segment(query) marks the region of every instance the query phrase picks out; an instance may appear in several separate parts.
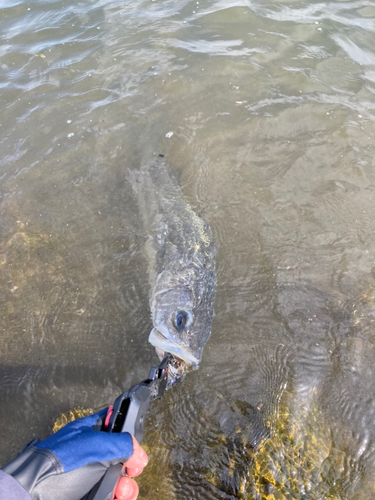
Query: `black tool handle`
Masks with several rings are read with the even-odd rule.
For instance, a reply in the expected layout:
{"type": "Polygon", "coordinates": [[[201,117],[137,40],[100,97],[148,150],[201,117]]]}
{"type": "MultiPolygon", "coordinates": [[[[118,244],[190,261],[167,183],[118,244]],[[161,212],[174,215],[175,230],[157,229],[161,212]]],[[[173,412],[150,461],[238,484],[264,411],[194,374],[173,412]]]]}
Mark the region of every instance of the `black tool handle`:
{"type": "MultiPolygon", "coordinates": [[[[129,391],[127,391],[117,398],[113,406],[113,412],[108,426],[104,431],[111,432],[128,432],[132,435],[140,442],[143,438],[143,426],[146,413],[150,403],[150,390],[145,386],[137,386],[129,391]]],[[[122,473],[123,464],[120,463],[115,465],[111,465],[108,469],[100,483],[99,487],[93,496],[87,500],[104,500],[111,499],[118,480],[122,473]]]]}
{"type": "Polygon", "coordinates": [[[112,496],[117,483],[122,474],[123,463],[118,463],[109,467],[102,479],[98,485],[98,488],[94,488],[88,496],[87,500],[103,500],[112,499],[112,496]]]}
{"type": "Polygon", "coordinates": [[[108,426],[104,430],[108,432],[128,432],[134,436],[139,443],[143,438],[143,425],[150,402],[151,393],[149,387],[143,383],[134,387],[129,391],[125,392],[117,398],[113,406],[113,411],[108,426]]]}
{"type": "MultiPolygon", "coordinates": [[[[168,363],[171,355],[167,354],[159,366],[151,369],[149,378],[120,395],[116,400],[113,406],[113,411],[107,424],[103,424],[102,431],[111,432],[128,432],[135,437],[138,442],[141,442],[143,438],[143,428],[144,422],[149,405],[152,400],[162,397],[166,388],[168,373],[168,363]]],[[[97,487],[92,490],[87,500],[105,500],[112,499],[115,488],[118,480],[125,472],[124,465],[120,463],[115,465],[110,466],[97,487]]]]}

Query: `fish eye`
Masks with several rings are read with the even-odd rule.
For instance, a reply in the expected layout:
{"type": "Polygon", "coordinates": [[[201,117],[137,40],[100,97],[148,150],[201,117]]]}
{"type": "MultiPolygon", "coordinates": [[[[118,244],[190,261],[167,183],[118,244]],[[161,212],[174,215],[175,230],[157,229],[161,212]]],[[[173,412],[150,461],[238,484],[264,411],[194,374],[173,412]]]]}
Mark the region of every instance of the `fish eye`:
{"type": "Polygon", "coordinates": [[[176,330],[180,332],[186,327],[189,322],[191,318],[189,314],[189,313],[184,310],[180,310],[176,311],[173,319],[173,323],[176,330]]]}

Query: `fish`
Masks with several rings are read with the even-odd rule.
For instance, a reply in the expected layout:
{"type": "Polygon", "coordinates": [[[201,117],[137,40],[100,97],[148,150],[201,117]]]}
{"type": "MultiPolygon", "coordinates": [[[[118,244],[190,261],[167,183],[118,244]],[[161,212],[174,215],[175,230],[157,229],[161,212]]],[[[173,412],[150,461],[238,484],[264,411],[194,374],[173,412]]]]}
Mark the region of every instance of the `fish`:
{"type": "Polygon", "coordinates": [[[150,306],[153,327],[148,339],[155,348],[159,358],[163,359],[166,353],[172,354],[173,361],[170,365],[168,385],[172,385],[183,378],[188,371],[198,368],[202,358],[203,349],[211,335],[216,287],[216,248],[213,243],[211,229],[195,212],[186,200],[175,174],[165,161],[158,158],[136,170],[130,172],[132,185],[135,192],[143,225],[147,235],[145,249],[149,264],[150,306]]]}

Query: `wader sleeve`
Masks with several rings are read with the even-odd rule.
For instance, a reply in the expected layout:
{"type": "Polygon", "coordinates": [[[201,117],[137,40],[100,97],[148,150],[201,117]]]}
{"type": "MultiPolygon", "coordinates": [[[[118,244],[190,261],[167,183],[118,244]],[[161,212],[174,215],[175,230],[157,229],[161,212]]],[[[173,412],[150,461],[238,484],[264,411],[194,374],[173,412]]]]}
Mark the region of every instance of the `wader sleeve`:
{"type": "Polygon", "coordinates": [[[106,409],[96,414],[71,422],[54,434],[42,441],[35,439],[28,444],[22,452],[3,468],[3,474],[10,475],[14,478],[13,484],[17,484],[26,497],[16,496],[12,497],[0,494],[0,500],[19,500],[24,499],[31,500],[80,500],[100,481],[110,465],[118,463],[125,463],[133,454],[133,445],[132,436],[127,433],[109,433],[96,430],[98,419],[105,415],[106,409]]]}
{"type": "Polygon", "coordinates": [[[32,500],[29,494],[20,484],[17,480],[10,475],[0,469],[0,498],[6,500],[32,500]]]}

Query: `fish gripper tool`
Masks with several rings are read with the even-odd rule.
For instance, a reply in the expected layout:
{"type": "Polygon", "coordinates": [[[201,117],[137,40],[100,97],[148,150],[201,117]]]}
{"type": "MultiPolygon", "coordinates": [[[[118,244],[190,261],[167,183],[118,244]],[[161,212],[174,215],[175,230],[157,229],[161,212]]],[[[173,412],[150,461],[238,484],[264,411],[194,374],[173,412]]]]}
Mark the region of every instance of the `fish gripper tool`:
{"type": "MultiPolygon", "coordinates": [[[[139,443],[143,438],[143,428],[144,422],[148,408],[151,402],[162,397],[167,387],[169,363],[171,360],[172,356],[169,352],[157,367],[152,367],[149,374],[149,377],[122,394],[115,400],[114,404],[109,406],[107,413],[101,426],[101,431],[110,432],[128,432],[134,436],[139,443]]],[[[87,500],[107,500],[116,498],[116,488],[119,478],[126,475],[126,467],[121,463],[110,466],[100,482],[92,491],[87,500]]]]}

